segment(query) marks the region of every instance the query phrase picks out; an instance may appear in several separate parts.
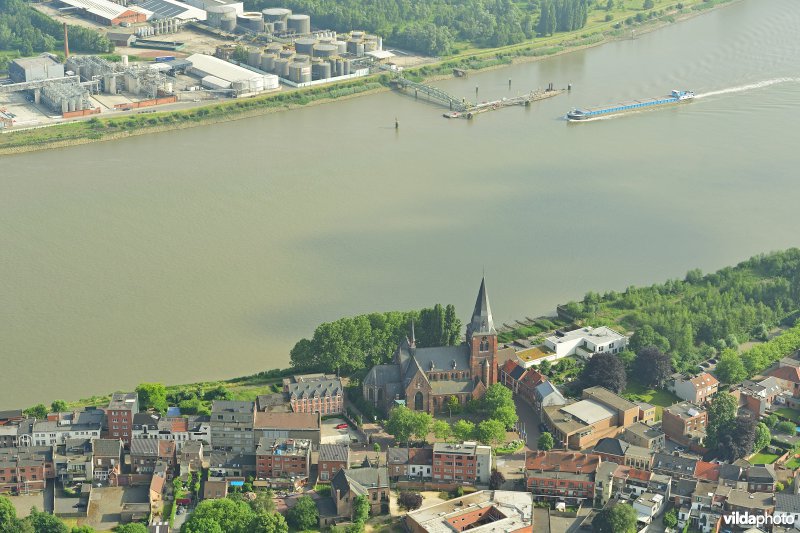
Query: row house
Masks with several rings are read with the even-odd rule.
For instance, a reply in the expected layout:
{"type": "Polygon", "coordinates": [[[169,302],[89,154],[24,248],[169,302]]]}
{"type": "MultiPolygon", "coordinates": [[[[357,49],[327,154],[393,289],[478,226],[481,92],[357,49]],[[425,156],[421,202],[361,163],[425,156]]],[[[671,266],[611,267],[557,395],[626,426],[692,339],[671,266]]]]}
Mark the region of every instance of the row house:
{"type": "Polygon", "coordinates": [[[341,378],[335,375],[317,374],[309,374],[283,378],[283,391],[287,396],[293,412],[304,412],[321,413],[322,415],[341,414],[344,408],[344,388],[341,378]]]}
{"type": "Polygon", "coordinates": [[[519,393],[519,383],[523,376],[527,373],[527,369],[519,365],[514,359],[509,359],[499,368],[499,382],[508,388],[512,390],[515,394],[519,393]]]}
{"type": "Polygon", "coordinates": [[[224,478],[244,479],[256,476],[256,457],[255,453],[249,453],[222,451],[211,451],[209,458],[209,477],[224,478]]]}
{"type": "MultiPolygon", "coordinates": [[[[672,478],[667,475],[658,474],[650,471],[638,469],[623,465],[618,465],[614,471],[612,477],[615,495],[620,498],[629,499],[634,499],[639,497],[646,493],[654,493],[662,495],[667,501],[671,495],[671,484],[672,478]]],[[[614,464],[605,462],[602,464],[614,464]]]]}
{"type": "MultiPolygon", "coordinates": [[[[800,367],[786,364],[781,360],[780,366],[768,372],[768,376],[775,378],[783,390],[791,393],[792,397],[796,399],[800,397],[800,367]]],[[[800,361],[790,359],[794,363],[800,363],[800,361]]],[[[797,402],[790,402],[794,404],[797,402]]]]}
{"type": "MultiPolygon", "coordinates": [[[[321,435],[321,413],[271,412],[256,412],[253,429],[256,444],[261,437],[272,438],[286,438],[310,440],[315,449],[320,445],[321,435]]],[[[212,445],[216,446],[212,435],[212,445]]]]}
{"type": "MultiPolygon", "coordinates": [[[[762,416],[775,405],[786,403],[786,399],[783,397],[784,391],[778,379],[774,377],[769,377],[758,382],[754,382],[749,380],[743,382],[740,388],[738,388],[740,405],[746,408],[757,416],[762,416]]],[[[791,389],[785,394],[791,396],[791,389]]]]}
{"type": "Polygon", "coordinates": [[[703,453],[707,451],[703,444],[705,439],[708,420],[707,411],[694,404],[687,402],[679,402],[665,409],[662,414],[662,428],[667,438],[690,449],[699,453],[703,453]]]}
{"type": "Polygon", "coordinates": [[[653,453],[650,449],[632,445],[625,441],[613,438],[604,438],[599,441],[592,451],[592,452],[601,456],[604,461],[609,461],[639,469],[649,470],[652,462],[653,453]]]}
{"type": "Polygon", "coordinates": [[[178,452],[177,459],[180,470],[180,474],[182,477],[191,472],[200,472],[203,468],[207,468],[207,464],[205,461],[203,442],[198,440],[192,440],[185,443],[183,447],[178,452]]]}
{"type": "MultiPolygon", "coordinates": [[[[678,526],[681,530],[688,524],[690,528],[706,533],[714,532],[724,510],[723,505],[724,497],[718,492],[718,487],[711,483],[695,481],[691,486],[692,491],[688,498],[681,497],[681,505],[678,509],[678,526]]],[[[688,484],[684,484],[684,488],[690,487],[688,484]]]]}
{"type": "Polygon", "coordinates": [[[554,500],[572,502],[593,501],[595,493],[594,479],[598,466],[602,463],[602,459],[599,455],[560,451],[536,451],[526,453],[526,486],[537,500],[554,500]]]}
{"type": "Polygon", "coordinates": [[[331,482],[331,493],[336,510],[337,517],[351,519],[353,511],[352,505],[355,499],[360,496],[365,496],[370,505],[370,515],[377,515],[388,512],[389,498],[390,489],[387,469],[378,467],[364,467],[355,469],[342,469],[335,474],[331,482]]]}
{"type": "Polygon", "coordinates": [[[249,401],[214,400],[212,404],[210,423],[212,449],[218,451],[225,451],[247,453],[254,453],[257,441],[254,437],[255,402],[249,401]]]}
{"type": "Polygon", "coordinates": [[[745,476],[748,492],[775,492],[776,488],[777,476],[773,465],[754,465],[747,468],[745,476]]]}
{"type": "Polygon", "coordinates": [[[91,439],[70,439],[66,443],[55,446],[54,460],[56,475],[63,485],[72,484],[76,482],[84,482],[94,479],[93,456],[93,448],[91,439]]]}
{"type": "Polygon", "coordinates": [[[533,405],[536,387],[547,380],[546,377],[535,369],[529,369],[517,382],[518,393],[531,404],[533,405]]]}
{"type": "Polygon", "coordinates": [[[433,474],[433,448],[426,447],[424,448],[389,448],[387,451],[387,464],[390,475],[394,480],[403,477],[417,479],[431,479],[433,474]]]}
{"type": "Polygon", "coordinates": [[[108,482],[109,485],[114,486],[118,485],[118,477],[121,472],[121,466],[123,443],[122,439],[105,439],[101,438],[92,440],[93,474],[95,480],[108,482]]]}
{"type": "Polygon", "coordinates": [[[267,480],[273,478],[287,478],[298,479],[302,483],[310,476],[311,454],[311,441],[301,439],[273,439],[261,438],[256,453],[256,478],[260,480],[267,480]]]}
{"type": "Polygon", "coordinates": [[[667,501],[663,495],[647,492],[638,497],[632,504],[633,508],[637,513],[638,517],[638,522],[649,525],[656,516],[657,518],[665,508],[667,501]]]}
{"type": "Polygon", "coordinates": [[[653,458],[652,470],[657,473],[669,475],[674,479],[693,479],[698,461],[695,459],[678,455],[662,453],[656,453],[653,458]]]}
{"type": "MultiPolygon", "coordinates": [[[[474,493],[408,513],[405,517],[405,530],[414,533],[465,531],[492,531],[508,533],[531,533],[535,530],[530,518],[534,516],[532,502],[526,493],[515,491],[487,491],[474,493]]],[[[537,525],[536,530],[548,530],[548,525],[537,525]]]]}
{"type": "Polygon", "coordinates": [[[544,347],[556,353],[555,360],[572,355],[577,355],[587,360],[597,353],[610,353],[615,354],[624,351],[628,341],[627,337],[606,326],[596,328],[588,327],[580,328],[570,331],[556,330],[555,335],[545,338],[544,347]]]}
{"type": "Polygon", "coordinates": [[[4,410],[0,412],[0,426],[11,425],[17,424],[23,420],[25,416],[22,410],[4,410]]]}
{"type": "Polygon", "coordinates": [[[751,515],[762,516],[772,515],[775,509],[776,499],[774,494],[770,492],[748,492],[743,490],[733,489],[726,489],[730,492],[721,495],[723,499],[723,516],[735,513],[739,514],[746,513],[751,515]]]}
{"type": "Polygon", "coordinates": [[[350,449],[348,445],[334,444],[322,444],[319,446],[318,465],[318,476],[321,481],[330,481],[339,470],[349,468],[350,464],[350,449]]]}
{"type": "Polygon", "coordinates": [[[668,389],[681,399],[697,405],[702,405],[712,396],[718,392],[719,386],[719,381],[713,376],[706,371],[698,375],[694,376],[681,374],[677,375],[672,382],[668,385],[668,389]]]}
{"type": "Polygon", "coordinates": [[[105,412],[105,420],[103,437],[114,440],[121,440],[126,447],[129,446],[133,437],[133,418],[139,411],[138,393],[134,392],[128,393],[114,393],[105,412]]]}
{"type": "Polygon", "coordinates": [[[166,479],[170,480],[174,471],[176,462],[176,443],[169,441],[134,438],[131,443],[130,452],[130,461],[132,473],[139,474],[151,474],[155,472],[157,464],[161,463],[166,467],[166,479]]]}
{"type": "Polygon", "coordinates": [[[655,406],[651,404],[641,401],[637,401],[633,403],[635,403],[639,408],[639,423],[643,423],[647,425],[653,425],[656,421],[656,414],[657,410],[655,406]]]}
{"type": "Polygon", "coordinates": [[[491,447],[478,445],[474,442],[465,442],[463,443],[434,443],[433,450],[432,477],[434,481],[450,481],[472,483],[487,484],[490,478],[492,465],[491,447]]]}
{"type": "Polygon", "coordinates": [[[7,425],[0,425],[0,448],[31,446],[33,445],[32,439],[33,429],[36,419],[31,418],[20,421],[9,422],[7,425]]]}
{"type": "Polygon", "coordinates": [[[136,438],[174,441],[179,451],[188,441],[201,441],[208,444],[211,440],[210,421],[210,415],[200,415],[185,417],[178,416],[170,417],[163,417],[147,412],[135,414],[133,421],[133,437],[136,438]]]}
{"type": "Polygon", "coordinates": [[[655,423],[650,425],[640,422],[625,428],[622,439],[638,447],[641,447],[656,451],[664,448],[666,443],[665,434],[660,423],[655,423]]]}
{"type": "Polygon", "coordinates": [[[787,494],[779,493],[775,495],[775,506],[773,515],[778,523],[789,524],[800,524],[800,495],[796,494],[787,494]]]}
{"type": "Polygon", "coordinates": [[[65,444],[68,440],[77,439],[91,439],[100,438],[105,418],[105,414],[102,410],[94,409],[79,411],[49,414],[46,420],[37,421],[33,424],[32,441],[34,446],[54,446],[60,444],[65,444]]]}
{"type": "Polygon", "coordinates": [[[0,449],[0,492],[12,491],[21,494],[33,491],[41,491],[45,488],[46,480],[55,476],[52,447],[25,447],[21,448],[8,448],[0,449]]]}
{"type": "Polygon", "coordinates": [[[698,460],[695,465],[694,478],[700,481],[718,482],[720,477],[720,464],[698,460]]]}

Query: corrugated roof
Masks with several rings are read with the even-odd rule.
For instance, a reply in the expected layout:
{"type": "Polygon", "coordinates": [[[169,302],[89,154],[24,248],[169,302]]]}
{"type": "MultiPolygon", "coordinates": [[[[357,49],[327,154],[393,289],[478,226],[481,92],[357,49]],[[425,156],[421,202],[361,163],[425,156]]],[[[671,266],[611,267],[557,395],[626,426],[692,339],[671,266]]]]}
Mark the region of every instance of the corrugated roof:
{"type": "Polygon", "coordinates": [[[60,0],[65,4],[84,10],[96,16],[110,20],[117,18],[128,12],[137,12],[145,14],[148,19],[154,15],[152,11],[134,6],[123,6],[107,0],[60,0]]]}

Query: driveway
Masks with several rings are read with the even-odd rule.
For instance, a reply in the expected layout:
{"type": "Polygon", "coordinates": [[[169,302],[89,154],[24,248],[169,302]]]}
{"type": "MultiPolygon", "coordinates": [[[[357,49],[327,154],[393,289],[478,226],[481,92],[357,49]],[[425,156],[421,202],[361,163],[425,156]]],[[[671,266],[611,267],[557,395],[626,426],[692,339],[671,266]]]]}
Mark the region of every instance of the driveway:
{"type": "Polygon", "coordinates": [[[519,395],[515,395],[514,399],[519,420],[519,428],[526,433],[526,443],[531,450],[538,450],[538,441],[540,432],[538,427],[541,421],[539,416],[531,405],[519,395]]]}
{"type": "Polygon", "coordinates": [[[335,426],[346,423],[345,418],[333,418],[321,421],[321,444],[352,444],[354,438],[356,442],[360,442],[360,435],[354,429],[349,426],[344,429],[336,429],[335,426]]]}

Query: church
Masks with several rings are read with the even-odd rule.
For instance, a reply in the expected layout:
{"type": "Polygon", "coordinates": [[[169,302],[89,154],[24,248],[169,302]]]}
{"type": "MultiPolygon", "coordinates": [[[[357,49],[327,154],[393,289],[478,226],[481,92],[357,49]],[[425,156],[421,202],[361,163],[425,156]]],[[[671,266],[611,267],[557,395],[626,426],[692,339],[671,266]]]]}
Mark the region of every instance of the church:
{"type": "Polygon", "coordinates": [[[370,403],[385,412],[395,405],[405,405],[413,410],[431,413],[446,412],[448,399],[455,396],[462,406],[469,400],[482,398],[487,388],[498,381],[498,365],[514,354],[512,348],[498,350],[498,341],[485,284],[485,277],[481,283],[473,314],[466,330],[466,342],[456,346],[416,348],[412,324],[411,337],[403,339],[394,354],[392,364],[376,365],[368,373],[363,384],[363,396],[370,403]]]}

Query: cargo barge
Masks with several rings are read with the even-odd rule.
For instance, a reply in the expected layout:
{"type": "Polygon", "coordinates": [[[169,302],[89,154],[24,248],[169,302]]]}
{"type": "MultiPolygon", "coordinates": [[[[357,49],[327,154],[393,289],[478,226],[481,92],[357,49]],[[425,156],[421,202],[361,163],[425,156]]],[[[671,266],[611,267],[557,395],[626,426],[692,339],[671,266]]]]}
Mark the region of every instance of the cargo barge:
{"type": "Polygon", "coordinates": [[[690,101],[696,95],[691,91],[673,90],[669,96],[641,100],[637,100],[611,105],[586,108],[576,108],[567,113],[566,118],[570,121],[580,121],[603,116],[612,115],[647,108],[690,101]]]}

